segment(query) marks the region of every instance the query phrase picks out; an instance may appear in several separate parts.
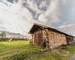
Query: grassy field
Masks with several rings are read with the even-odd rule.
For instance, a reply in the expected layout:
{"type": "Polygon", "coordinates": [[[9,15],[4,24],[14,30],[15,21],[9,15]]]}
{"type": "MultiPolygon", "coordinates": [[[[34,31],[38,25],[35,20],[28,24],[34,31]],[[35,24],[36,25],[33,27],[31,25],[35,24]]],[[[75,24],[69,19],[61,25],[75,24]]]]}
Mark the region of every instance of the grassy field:
{"type": "Polygon", "coordinates": [[[23,60],[28,57],[28,56],[34,54],[32,53],[36,53],[40,51],[40,49],[33,47],[29,45],[29,41],[10,41],[12,42],[6,41],[8,42],[0,42],[0,60],[23,60]]]}
{"type": "Polygon", "coordinates": [[[0,44],[0,60],[67,60],[69,56],[75,53],[75,45],[66,46],[64,49],[59,49],[51,51],[45,52],[43,53],[42,51],[44,50],[37,47],[33,46],[30,45],[29,41],[1,41],[0,44]],[[42,52],[42,53],[41,54],[41,52],[42,52]]]}

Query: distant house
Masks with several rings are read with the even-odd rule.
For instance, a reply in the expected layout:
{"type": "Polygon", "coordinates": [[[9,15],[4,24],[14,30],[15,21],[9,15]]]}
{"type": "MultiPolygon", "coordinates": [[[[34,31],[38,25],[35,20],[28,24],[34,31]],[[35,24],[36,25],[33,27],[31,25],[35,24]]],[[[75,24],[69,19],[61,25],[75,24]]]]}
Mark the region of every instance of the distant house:
{"type": "Polygon", "coordinates": [[[73,41],[73,36],[67,34],[57,30],[48,26],[38,23],[34,23],[29,33],[32,34],[32,41],[33,45],[35,45],[46,48],[52,48],[50,49],[57,47],[62,46],[60,45],[64,45],[71,44],[73,41]]]}

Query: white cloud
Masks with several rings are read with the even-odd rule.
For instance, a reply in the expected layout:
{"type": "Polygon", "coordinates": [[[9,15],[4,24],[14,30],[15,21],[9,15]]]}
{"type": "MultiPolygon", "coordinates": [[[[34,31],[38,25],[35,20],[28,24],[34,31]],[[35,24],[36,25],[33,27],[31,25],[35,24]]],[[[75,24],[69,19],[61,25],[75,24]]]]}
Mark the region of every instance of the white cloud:
{"type": "Polygon", "coordinates": [[[70,24],[66,25],[62,25],[57,28],[60,28],[70,27],[74,25],[75,25],[75,24],[70,24]]]}
{"type": "Polygon", "coordinates": [[[63,25],[59,27],[59,30],[63,32],[67,33],[71,35],[74,35],[75,37],[75,24],[70,24],[66,25],[63,25]]]}
{"type": "Polygon", "coordinates": [[[11,32],[21,33],[21,34],[24,34],[28,32],[32,25],[32,22],[29,22],[33,18],[31,16],[27,9],[24,8],[22,8],[19,6],[20,4],[18,6],[17,5],[12,5],[11,7],[8,6],[8,9],[7,8],[5,8],[2,6],[2,7],[0,7],[0,22],[2,22],[2,24],[0,26],[2,26],[0,27],[0,30],[6,30],[6,31],[10,31],[11,32]],[[2,29],[1,27],[3,27],[2,29]],[[4,27],[5,29],[3,29],[4,27]],[[3,7],[3,8],[2,7],[3,7]],[[22,10],[23,9],[23,10],[22,10]]]}
{"type": "Polygon", "coordinates": [[[44,22],[45,23],[49,24],[50,22],[50,24],[59,22],[61,17],[61,13],[59,3],[60,5],[59,0],[51,0],[50,3],[50,4],[46,12],[45,12],[41,15],[39,16],[39,20],[44,22]]]}
{"type": "MultiPolygon", "coordinates": [[[[34,0],[33,1],[27,0],[28,6],[26,7],[30,7],[30,9],[34,10],[37,14],[40,13],[39,17],[39,21],[41,21],[51,26],[55,26],[53,27],[57,26],[55,25],[59,23],[61,25],[56,27],[57,28],[62,28],[66,26],[68,27],[69,26],[73,26],[71,25],[75,24],[75,12],[74,14],[75,10],[75,0],[52,0],[48,1],[50,2],[50,6],[49,4],[48,7],[46,11],[43,11],[37,8],[36,3],[33,4],[33,2],[34,0]],[[62,26],[61,24],[62,22],[62,26]]],[[[11,3],[6,1],[8,0],[1,0],[7,3],[8,5],[3,4],[5,3],[0,2],[0,24],[1,22],[0,26],[0,30],[5,30],[13,32],[18,32],[23,34],[25,34],[23,33],[27,31],[27,33],[32,25],[33,21],[30,20],[33,20],[32,14],[30,13],[28,9],[22,6],[23,0],[19,0],[19,2],[17,3],[11,3]]],[[[42,4],[40,4],[40,8],[41,7],[45,5],[45,2],[42,2],[42,4]]]]}

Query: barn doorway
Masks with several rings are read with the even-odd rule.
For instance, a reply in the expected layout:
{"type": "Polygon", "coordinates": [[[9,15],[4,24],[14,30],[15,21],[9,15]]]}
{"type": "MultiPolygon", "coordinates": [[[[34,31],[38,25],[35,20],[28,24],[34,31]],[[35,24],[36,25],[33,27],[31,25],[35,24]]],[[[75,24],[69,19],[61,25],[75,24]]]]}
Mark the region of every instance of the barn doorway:
{"type": "Polygon", "coordinates": [[[42,43],[43,48],[49,48],[49,41],[45,39],[44,38],[43,45],[42,43]]]}
{"type": "Polygon", "coordinates": [[[43,31],[43,45],[42,43],[43,48],[49,48],[49,42],[48,35],[48,31],[49,30],[45,29],[43,31]]]}

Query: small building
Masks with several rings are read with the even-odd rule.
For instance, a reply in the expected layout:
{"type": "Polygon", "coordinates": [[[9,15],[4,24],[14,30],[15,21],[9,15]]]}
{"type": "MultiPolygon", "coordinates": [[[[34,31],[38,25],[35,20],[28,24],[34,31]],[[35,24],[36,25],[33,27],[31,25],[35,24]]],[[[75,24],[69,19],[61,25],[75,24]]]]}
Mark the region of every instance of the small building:
{"type": "Polygon", "coordinates": [[[73,42],[73,36],[67,34],[57,30],[53,28],[48,27],[48,26],[36,23],[34,23],[32,28],[31,29],[29,33],[32,34],[32,41],[33,45],[35,45],[45,48],[50,48],[50,49],[61,46],[61,45],[65,45],[70,44],[73,42]]]}

